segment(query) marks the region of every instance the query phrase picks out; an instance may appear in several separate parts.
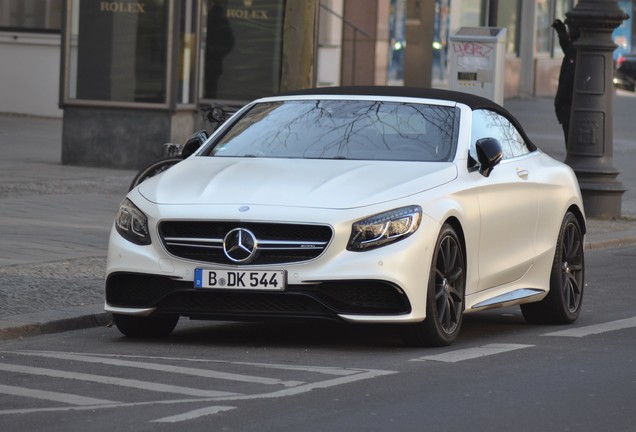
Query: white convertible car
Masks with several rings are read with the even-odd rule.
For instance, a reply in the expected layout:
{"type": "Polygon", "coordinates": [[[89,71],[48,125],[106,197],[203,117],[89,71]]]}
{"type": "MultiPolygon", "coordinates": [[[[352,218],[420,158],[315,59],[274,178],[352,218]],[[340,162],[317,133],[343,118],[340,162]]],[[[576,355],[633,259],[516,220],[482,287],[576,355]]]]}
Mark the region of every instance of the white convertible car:
{"type": "Polygon", "coordinates": [[[186,147],[187,158],[132,190],[121,204],[110,237],[105,288],[106,310],[112,313],[116,326],[125,336],[165,336],[174,329],[180,316],[196,319],[238,320],[293,319],[329,319],[355,323],[394,323],[411,345],[450,345],[459,333],[464,313],[520,304],[525,320],[535,323],[571,323],[579,317],[583,297],[585,216],[577,180],[571,169],[537,149],[507,110],[485,99],[455,92],[398,87],[343,87],[306,90],[257,100],[239,110],[208,138],[186,147]]]}

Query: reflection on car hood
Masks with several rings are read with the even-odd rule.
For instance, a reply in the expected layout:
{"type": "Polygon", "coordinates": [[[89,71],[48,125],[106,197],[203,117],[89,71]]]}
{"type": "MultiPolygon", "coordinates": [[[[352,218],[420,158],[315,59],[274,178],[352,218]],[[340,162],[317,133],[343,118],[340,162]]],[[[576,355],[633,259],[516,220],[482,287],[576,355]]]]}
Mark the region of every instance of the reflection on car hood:
{"type": "Polygon", "coordinates": [[[433,163],[413,162],[330,160],[200,157],[191,157],[177,164],[161,175],[151,178],[140,185],[139,192],[151,202],[169,205],[210,204],[266,205],[342,209],[370,205],[401,198],[439,186],[455,179],[458,173],[454,164],[438,162],[433,163]]]}

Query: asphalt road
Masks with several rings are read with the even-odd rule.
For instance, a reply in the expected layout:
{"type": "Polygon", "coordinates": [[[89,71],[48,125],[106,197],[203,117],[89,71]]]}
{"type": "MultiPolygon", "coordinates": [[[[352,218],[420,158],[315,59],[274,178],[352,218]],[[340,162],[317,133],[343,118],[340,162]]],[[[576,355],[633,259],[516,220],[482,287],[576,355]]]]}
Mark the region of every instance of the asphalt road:
{"type": "Polygon", "coordinates": [[[618,248],[588,252],[584,309],[578,322],[570,326],[536,326],[525,324],[518,308],[495,310],[467,316],[457,343],[450,347],[434,349],[404,348],[395,332],[385,327],[356,327],[335,325],[181,322],[171,337],[153,341],[137,341],[122,337],[114,327],[102,327],[3,342],[0,346],[0,424],[3,430],[71,431],[164,430],[213,431],[461,431],[633,431],[636,423],[636,322],[634,281],[636,248],[618,248]]]}

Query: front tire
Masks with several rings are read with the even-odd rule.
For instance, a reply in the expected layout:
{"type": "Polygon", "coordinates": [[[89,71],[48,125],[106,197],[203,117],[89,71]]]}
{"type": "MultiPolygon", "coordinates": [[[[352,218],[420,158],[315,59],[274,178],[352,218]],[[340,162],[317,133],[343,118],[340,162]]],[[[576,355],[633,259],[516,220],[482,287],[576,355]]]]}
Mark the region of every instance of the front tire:
{"type": "Polygon", "coordinates": [[[442,228],[435,246],[428,283],[427,291],[426,320],[420,323],[408,325],[404,330],[405,341],[410,345],[421,346],[447,346],[454,342],[460,330],[463,319],[466,274],[465,267],[466,267],[462,245],[454,229],[449,224],[445,224],[442,228]]]}
{"type": "Polygon", "coordinates": [[[117,314],[113,314],[113,321],[120,332],[126,336],[130,337],[147,338],[168,336],[173,331],[176,326],[179,319],[179,315],[161,315],[146,317],[117,314]]]}
{"type": "Polygon", "coordinates": [[[584,288],[584,238],[578,221],[574,213],[568,212],[564,218],[560,230],[550,277],[550,290],[547,296],[539,302],[520,305],[523,315],[527,322],[537,324],[568,324],[576,321],[580,313],[582,304],[584,288]]]}

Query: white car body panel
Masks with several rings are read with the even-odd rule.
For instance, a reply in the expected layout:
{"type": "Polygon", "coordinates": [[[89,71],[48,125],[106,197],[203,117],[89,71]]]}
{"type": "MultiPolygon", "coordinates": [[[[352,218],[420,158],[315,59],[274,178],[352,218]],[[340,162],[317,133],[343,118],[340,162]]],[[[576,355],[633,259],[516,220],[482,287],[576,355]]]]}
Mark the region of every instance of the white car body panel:
{"type": "Polygon", "coordinates": [[[175,166],[163,175],[148,180],[140,185],[140,193],[151,202],[164,205],[184,205],[202,203],[217,205],[233,204],[336,209],[343,209],[367,206],[383,202],[387,202],[423,192],[453,180],[457,177],[456,166],[451,163],[391,162],[304,160],[271,159],[249,158],[215,158],[194,156],[175,166]],[[378,170],[384,173],[378,177],[378,170]]]}

